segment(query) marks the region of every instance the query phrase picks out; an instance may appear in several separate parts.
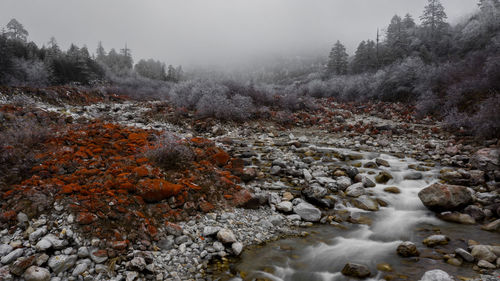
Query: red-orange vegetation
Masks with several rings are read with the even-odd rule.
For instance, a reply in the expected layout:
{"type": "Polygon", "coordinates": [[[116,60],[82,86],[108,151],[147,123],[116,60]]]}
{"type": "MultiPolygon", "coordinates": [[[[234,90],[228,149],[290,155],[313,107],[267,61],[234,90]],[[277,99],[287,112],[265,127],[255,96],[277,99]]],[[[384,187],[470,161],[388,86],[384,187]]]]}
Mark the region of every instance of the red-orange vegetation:
{"type": "MultiPolygon", "coordinates": [[[[158,132],[96,121],[85,125],[70,125],[45,143],[45,153],[38,155],[41,163],[33,168],[33,175],[2,195],[10,203],[3,206],[4,210],[13,207],[17,201],[28,198],[35,198],[34,194],[41,193],[65,204],[76,216],[76,221],[84,232],[121,241],[128,238],[116,233],[139,233],[136,237],[147,235],[155,238],[158,233],[157,226],[165,221],[184,219],[196,209],[207,213],[218,206],[231,205],[235,202],[230,195],[239,191],[239,178],[232,173],[236,169],[242,169],[243,163],[237,159],[233,159],[223,150],[215,146],[214,142],[201,138],[194,138],[183,143],[195,151],[195,159],[181,170],[173,170],[165,171],[143,156],[145,150],[155,146],[151,141],[158,132]],[[164,200],[175,197],[172,202],[164,200]]],[[[0,217],[4,222],[16,217],[15,211],[1,213],[0,217]]],[[[115,246],[120,249],[127,246],[121,242],[115,246]]]]}

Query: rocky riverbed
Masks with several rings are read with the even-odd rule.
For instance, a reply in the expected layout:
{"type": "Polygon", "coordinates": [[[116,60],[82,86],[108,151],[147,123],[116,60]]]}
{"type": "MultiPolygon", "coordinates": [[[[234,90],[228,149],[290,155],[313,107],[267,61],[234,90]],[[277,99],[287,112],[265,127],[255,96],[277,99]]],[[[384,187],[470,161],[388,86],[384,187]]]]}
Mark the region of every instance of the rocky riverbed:
{"type": "MultiPolygon", "coordinates": [[[[291,124],[276,123],[271,120],[257,120],[242,124],[222,123],[212,120],[196,120],[188,116],[181,117],[160,103],[128,101],[116,103],[56,104],[34,99],[30,105],[42,111],[70,118],[74,124],[97,120],[144,129],[173,132],[183,138],[203,137],[212,141],[232,157],[241,160],[242,169],[238,174],[244,202],[237,207],[228,206],[192,213],[183,219],[157,227],[155,239],[122,239],[128,233],[118,233],[119,239],[93,237],[77,223],[83,219],[57,199],[48,209],[37,217],[22,211],[2,210],[2,222],[5,227],[0,233],[1,280],[205,280],[239,278],[251,281],[251,271],[262,272],[264,268],[238,267],[252,261],[253,246],[286,237],[273,243],[293,254],[306,253],[288,248],[279,241],[306,241],[305,249],[323,239],[328,246],[322,255],[334,257],[334,265],[319,280],[356,276],[360,278],[383,278],[419,280],[457,280],[462,277],[499,276],[500,180],[498,140],[477,141],[467,137],[451,135],[440,130],[438,124],[431,120],[410,120],[398,110],[398,106],[360,108],[332,103],[323,112],[298,114],[291,124]],[[369,255],[377,264],[363,264],[356,260],[356,255],[338,255],[341,250],[347,251],[355,244],[361,252],[371,252],[381,241],[384,251],[369,255]],[[450,224],[476,230],[464,232],[465,237],[449,236],[450,224]],[[411,266],[401,267],[398,261],[419,265],[417,271],[404,275],[411,266]],[[331,236],[317,236],[314,231],[326,233],[331,236]],[[441,269],[450,273],[425,271],[441,269]],[[383,259],[391,262],[382,267],[383,259]],[[342,241],[342,237],[358,241],[342,241]],[[456,273],[449,266],[460,268],[456,273]]],[[[260,278],[292,280],[289,273],[279,273],[280,262],[276,260],[260,278]]],[[[303,263],[313,262],[319,255],[313,253],[309,258],[300,257],[303,263]]],[[[12,100],[3,96],[2,103],[7,104],[12,100]]],[[[179,204],[169,201],[170,206],[179,204]]]]}

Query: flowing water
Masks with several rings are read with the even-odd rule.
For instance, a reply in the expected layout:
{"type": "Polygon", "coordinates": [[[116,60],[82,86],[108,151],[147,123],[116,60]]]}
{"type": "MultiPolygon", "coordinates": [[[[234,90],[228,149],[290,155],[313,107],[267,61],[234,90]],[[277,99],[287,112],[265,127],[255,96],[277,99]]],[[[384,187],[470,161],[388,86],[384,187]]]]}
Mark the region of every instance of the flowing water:
{"type": "MultiPolygon", "coordinates": [[[[434,214],[424,207],[417,195],[421,189],[437,181],[440,167],[433,167],[428,171],[422,172],[423,178],[419,180],[404,180],[405,175],[416,170],[408,170],[409,164],[424,165],[409,157],[403,159],[384,154],[363,153],[364,159],[360,160],[363,164],[376,158],[381,158],[390,162],[390,167],[381,167],[390,172],[394,178],[386,184],[379,184],[369,189],[375,197],[385,200],[390,204],[376,212],[368,212],[349,205],[345,206],[339,205],[335,208],[346,208],[352,213],[369,217],[373,223],[369,225],[346,224],[347,230],[328,225],[320,225],[306,230],[312,234],[304,238],[284,239],[269,243],[262,247],[256,247],[243,253],[241,258],[232,265],[233,272],[240,276],[234,280],[253,280],[257,279],[272,280],[350,280],[340,272],[347,262],[360,263],[368,266],[372,273],[372,280],[379,280],[390,275],[394,280],[418,280],[425,271],[438,268],[457,276],[474,277],[475,273],[472,269],[472,265],[465,265],[458,267],[446,264],[443,260],[432,256],[440,256],[439,250],[426,248],[421,241],[438,229],[451,238],[450,244],[440,248],[450,254],[457,247],[467,248],[467,239],[472,239],[484,243],[498,242],[499,235],[481,231],[477,225],[463,225],[448,223],[437,219],[434,214]],[[421,257],[404,259],[397,256],[396,248],[403,241],[413,241],[422,253],[421,257]],[[388,263],[393,268],[393,272],[382,272],[377,269],[377,264],[388,263]],[[382,191],[387,186],[396,186],[401,190],[401,194],[393,194],[382,191]]],[[[372,179],[381,170],[360,168],[372,179]]]]}

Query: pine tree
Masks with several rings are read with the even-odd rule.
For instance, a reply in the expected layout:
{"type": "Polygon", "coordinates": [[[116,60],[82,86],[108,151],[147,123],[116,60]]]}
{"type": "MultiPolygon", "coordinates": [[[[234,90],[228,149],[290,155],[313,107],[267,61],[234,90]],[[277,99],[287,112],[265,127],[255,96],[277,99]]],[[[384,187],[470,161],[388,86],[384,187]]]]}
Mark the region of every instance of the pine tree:
{"type": "Polygon", "coordinates": [[[106,58],[106,52],[103,46],[101,41],[99,41],[98,46],[96,50],[96,54],[97,54],[96,60],[99,62],[104,62],[106,58]]]}
{"type": "Polygon", "coordinates": [[[6,32],[7,38],[21,41],[26,42],[27,38],[29,34],[27,30],[23,28],[25,27],[15,19],[14,18],[9,21],[9,22],[6,26],[6,27],[8,31],[6,32]]]}
{"type": "Polygon", "coordinates": [[[447,17],[443,6],[439,0],[428,0],[428,4],[425,6],[423,14],[420,18],[422,22],[422,26],[429,29],[432,36],[435,36],[441,33],[441,32],[447,25],[446,21],[447,17]]]}
{"type": "Polygon", "coordinates": [[[332,49],[329,56],[329,60],[327,66],[327,70],[328,74],[343,75],[347,73],[348,63],[348,54],[347,54],[345,46],[339,41],[338,40],[332,49]]]}

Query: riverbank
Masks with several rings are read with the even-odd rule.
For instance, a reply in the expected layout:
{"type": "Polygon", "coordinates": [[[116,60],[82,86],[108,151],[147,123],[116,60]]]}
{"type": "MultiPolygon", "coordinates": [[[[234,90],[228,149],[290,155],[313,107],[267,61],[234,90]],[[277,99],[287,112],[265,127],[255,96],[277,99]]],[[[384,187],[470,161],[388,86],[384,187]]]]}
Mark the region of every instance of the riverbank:
{"type": "MultiPolygon", "coordinates": [[[[227,171],[242,181],[235,183],[241,187],[222,199],[237,203],[202,210],[188,200],[181,204],[168,200],[162,201],[171,209],[181,208],[189,215],[155,228],[155,235],[128,240],[123,238],[129,233],[120,233],[120,239],[99,238],[83,233],[77,222],[79,216],[57,199],[42,214],[36,217],[21,211],[13,213],[3,212],[6,227],[1,233],[2,276],[6,280],[15,280],[23,276],[40,276],[54,280],[165,280],[214,279],[206,270],[210,260],[240,255],[247,246],[258,244],[284,236],[299,236],[311,226],[321,224],[344,228],[370,225],[374,220],[370,216],[384,213],[395,205],[407,186],[397,186],[403,181],[416,181],[420,186],[406,195],[429,222],[438,222],[437,218],[422,206],[417,196],[418,190],[439,180],[471,187],[474,199],[469,210],[461,212],[475,219],[475,223],[487,225],[498,218],[497,210],[488,208],[498,203],[498,163],[487,151],[498,151],[498,140],[478,141],[462,136],[454,136],[440,130],[438,124],[430,119],[418,120],[411,118],[399,105],[370,106],[363,108],[330,102],[321,110],[311,113],[296,113],[288,122],[273,122],[269,120],[256,120],[243,124],[223,123],[213,120],[197,120],[187,115],[183,117],[162,103],[129,101],[108,103],[56,104],[34,99],[29,103],[43,115],[55,115],[54,120],[66,119],[69,123],[86,124],[95,120],[143,130],[170,131],[185,139],[203,138],[213,142],[216,147],[226,152],[230,158],[214,170],[227,171]],[[236,163],[242,170],[234,170],[236,163]]],[[[442,249],[435,266],[457,258],[451,249],[442,249]]],[[[410,223],[403,229],[412,232],[417,224],[410,223]]],[[[140,220],[151,219],[148,212],[143,212],[144,218],[138,215],[140,220]]],[[[483,267],[476,271],[493,272],[483,267]]],[[[2,98],[4,104],[10,103],[9,98],[2,98]]],[[[353,262],[346,259],[338,259],[342,263],[353,262]]],[[[3,118],[15,113],[4,112],[3,118]]],[[[464,265],[473,274],[475,270],[464,265]]],[[[401,241],[395,235],[393,241],[401,241]]]]}

